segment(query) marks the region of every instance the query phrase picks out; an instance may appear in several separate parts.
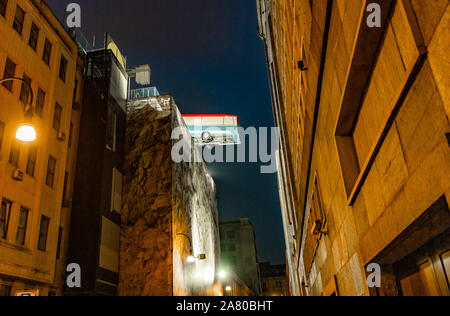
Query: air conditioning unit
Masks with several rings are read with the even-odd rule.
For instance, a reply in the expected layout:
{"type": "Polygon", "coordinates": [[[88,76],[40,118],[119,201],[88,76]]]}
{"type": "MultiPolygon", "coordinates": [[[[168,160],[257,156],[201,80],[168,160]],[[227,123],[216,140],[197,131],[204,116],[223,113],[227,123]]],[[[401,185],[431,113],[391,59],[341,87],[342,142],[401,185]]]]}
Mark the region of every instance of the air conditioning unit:
{"type": "Polygon", "coordinates": [[[16,181],[23,181],[24,175],[23,171],[19,170],[21,169],[17,169],[13,171],[13,173],[12,178],[16,181]]]}
{"type": "Polygon", "coordinates": [[[62,207],[65,208],[70,208],[71,206],[71,201],[67,200],[64,199],[62,202],[62,207]]]}
{"type": "Polygon", "coordinates": [[[65,141],[66,136],[64,132],[58,132],[57,139],[60,141],[65,141]]]}

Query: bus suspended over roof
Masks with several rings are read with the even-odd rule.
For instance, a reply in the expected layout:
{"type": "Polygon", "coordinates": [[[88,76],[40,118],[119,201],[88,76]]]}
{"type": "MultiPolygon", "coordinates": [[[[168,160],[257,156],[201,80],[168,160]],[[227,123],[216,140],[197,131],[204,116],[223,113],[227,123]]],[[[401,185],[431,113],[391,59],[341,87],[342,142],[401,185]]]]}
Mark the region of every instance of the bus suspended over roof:
{"type": "Polygon", "coordinates": [[[196,143],[202,145],[235,145],[240,144],[239,127],[239,117],[234,115],[220,114],[184,114],[183,118],[195,142],[196,143]]]}

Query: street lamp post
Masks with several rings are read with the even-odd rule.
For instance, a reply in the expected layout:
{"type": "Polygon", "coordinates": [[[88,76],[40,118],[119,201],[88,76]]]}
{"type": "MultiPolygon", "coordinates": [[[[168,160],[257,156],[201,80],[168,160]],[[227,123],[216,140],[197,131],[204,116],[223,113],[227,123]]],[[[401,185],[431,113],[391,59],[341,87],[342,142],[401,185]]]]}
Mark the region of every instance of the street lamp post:
{"type": "Polygon", "coordinates": [[[33,110],[32,106],[34,98],[33,90],[28,82],[21,78],[16,77],[6,78],[0,80],[0,84],[10,81],[19,81],[23,83],[28,89],[30,91],[28,101],[29,105],[26,105],[24,110],[25,116],[24,123],[20,125],[16,133],[16,138],[21,141],[26,142],[32,142],[36,140],[36,130],[32,124],[33,110]]]}

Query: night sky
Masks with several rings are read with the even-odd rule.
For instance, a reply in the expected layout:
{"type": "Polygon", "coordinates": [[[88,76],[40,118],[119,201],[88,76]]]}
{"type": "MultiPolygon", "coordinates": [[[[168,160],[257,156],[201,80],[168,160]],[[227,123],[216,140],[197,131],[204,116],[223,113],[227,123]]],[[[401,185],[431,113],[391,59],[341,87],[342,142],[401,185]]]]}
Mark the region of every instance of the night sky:
{"type": "MultiPolygon", "coordinates": [[[[82,31],[89,40],[96,36],[96,48],[101,47],[105,30],[110,33],[128,59],[128,67],[150,64],[152,71],[152,85],[156,86],[162,94],[171,92],[183,114],[231,114],[239,116],[242,127],[273,126],[273,119],[263,45],[257,34],[256,0],[77,0],[82,9],[82,31]]],[[[242,163],[209,165],[218,188],[220,218],[250,217],[255,227],[260,261],[285,262],[283,235],[276,174],[265,175],[260,173],[260,164],[242,163]]],[[[61,20],[67,4],[76,1],[56,0],[46,0],[61,20]]]]}

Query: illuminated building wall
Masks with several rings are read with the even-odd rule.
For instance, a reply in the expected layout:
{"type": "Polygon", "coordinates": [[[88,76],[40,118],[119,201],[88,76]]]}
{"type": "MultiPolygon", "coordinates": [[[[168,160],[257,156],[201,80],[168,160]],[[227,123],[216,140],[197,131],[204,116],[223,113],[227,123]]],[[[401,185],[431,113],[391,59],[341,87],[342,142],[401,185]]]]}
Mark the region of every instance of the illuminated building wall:
{"type": "Polygon", "coordinates": [[[39,290],[39,295],[58,295],[62,293],[63,274],[71,208],[72,190],[74,180],[81,107],[79,103],[82,83],[82,61],[78,57],[78,47],[44,1],[30,0],[10,0],[2,2],[0,13],[0,78],[14,76],[30,80],[34,95],[33,105],[35,114],[32,121],[37,132],[37,139],[32,145],[17,144],[14,137],[18,124],[22,123],[24,118],[24,106],[21,96],[26,100],[26,88],[21,93],[21,82],[14,82],[9,86],[0,85],[0,192],[2,232],[0,239],[0,294],[5,295],[13,295],[22,290],[39,290]],[[18,169],[23,172],[23,179],[12,179],[13,172],[18,169]],[[78,87],[74,97],[75,83],[78,78],[78,87]]]}
{"type": "Polygon", "coordinates": [[[295,295],[448,295],[448,259],[450,218],[448,208],[450,198],[449,99],[449,36],[450,10],[448,0],[425,1],[419,0],[313,0],[257,0],[260,35],[265,43],[274,114],[281,131],[281,143],[279,155],[279,184],[284,223],[291,292],[295,295]],[[366,268],[371,262],[382,266],[382,289],[369,288],[366,278],[366,268]],[[371,3],[380,4],[380,27],[371,27],[367,22],[371,3]],[[432,260],[422,260],[427,252],[432,260]]]}
{"type": "MultiPolygon", "coordinates": [[[[174,163],[171,158],[172,142],[171,138],[172,128],[185,125],[172,97],[166,95],[128,101],[129,108],[127,126],[127,140],[124,171],[122,220],[119,295],[222,295],[221,285],[216,282],[216,272],[218,268],[220,251],[219,246],[218,215],[215,184],[204,162],[184,163],[174,163]],[[188,257],[192,254],[197,257],[205,253],[206,259],[188,263],[188,257]]],[[[200,154],[194,146],[188,130],[184,128],[183,140],[191,151],[200,160],[200,154]]]]}

